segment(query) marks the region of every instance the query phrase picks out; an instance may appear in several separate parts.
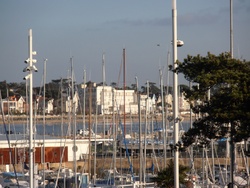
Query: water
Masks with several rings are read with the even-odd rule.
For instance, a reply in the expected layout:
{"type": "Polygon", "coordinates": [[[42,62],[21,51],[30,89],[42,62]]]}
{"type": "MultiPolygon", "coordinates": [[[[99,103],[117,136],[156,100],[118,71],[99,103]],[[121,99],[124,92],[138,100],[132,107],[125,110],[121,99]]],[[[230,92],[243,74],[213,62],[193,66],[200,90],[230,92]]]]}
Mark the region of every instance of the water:
{"type": "MultiPolygon", "coordinates": [[[[53,135],[57,136],[66,135],[67,131],[71,130],[71,133],[73,129],[73,125],[70,125],[70,129],[68,123],[60,124],[62,123],[55,123],[51,124],[51,123],[45,125],[45,134],[48,135],[53,135]]],[[[19,134],[28,133],[28,129],[29,125],[25,124],[16,124],[14,125],[10,125],[10,130],[14,133],[19,134]]],[[[103,124],[97,124],[96,131],[97,134],[102,134],[108,132],[112,132],[113,128],[113,126],[112,122],[108,123],[106,121],[105,128],[104,130],[103,124]]],[[[138,133],[139,131],[139,123],[137,122],[135,123],[126,123],[125,130],[126,130],[126,134],[134,133],[138,133]]],[[[155,130],[158,129],[158,130],[162,128],[162,122],[149,122],[148,124],[147,133],[150,133],[155,130]]],[[[40,135],[43,135],[44,129],[44,128],[43,124],[38,124],[34,127],[36,127],[34,131],[35,132],[40,135]]],[[[190,123],[188,122],[181,122],[180,125],[179,129],[187,131],[190,127],[190,123]]],[[[84,129],[83,128],[83,124],[81,123],[77,123],[76,126],[76,130],[84,129]]],[[[0,133],[2,134],[6,133],[3,125],[0,125],[0,133]]],[[[142,133],[145,133],[145,123],[141,123],[142,127],[141,126],[142,133]]],[[[124,125],[118,125],[118,130],[124,130],[124,125]]],[[[92,129],[95,133],[95,124],[92,125],[92,129]]],[[[6,129],[9,130],[9,125],[6,125],[6,129]]],[[[85,128],[88,128],[88,123],[86,123],[85,128]]],[[[170,122],[170,127],[174,126],[170,122]]]]}

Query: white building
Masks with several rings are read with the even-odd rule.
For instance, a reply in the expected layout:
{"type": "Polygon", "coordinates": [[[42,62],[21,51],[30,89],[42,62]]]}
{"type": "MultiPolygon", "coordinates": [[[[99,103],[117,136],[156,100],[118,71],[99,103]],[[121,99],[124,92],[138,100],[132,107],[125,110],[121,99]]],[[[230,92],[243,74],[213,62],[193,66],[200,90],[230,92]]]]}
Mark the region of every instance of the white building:
{"type": "Polygon", "coordinates": [[[115,111],[118,112],[118,110],[120,114],[128,114],[134,112],[134,113],[138,113],[138,107],[137,103],[136,94],[134,90],[114,90],[114,95],[115,107],[115,111]],[[125,113],[124,111],[125,109],[125,113]]]}
{"type": "Polygon", "coordinates": [[[24,113],[26,109],[25,106],[25,101],[23,97],[19,95],[15,95],[13,96],[9,96],[11,97],[2,100],[2,107],[5,113],[8,113],[8,111],[14,113],[18,112],[20,113],[24,113]]]}
{"type": "Polygon", "coordinates": [[[156,105],[156,98],[154,94],[152,97],[153,98],[146,96],[148,95],[140,95],[141,103],[140,102],[141,110],[146,111],[148,112],[146,113],[151,113],[155,111],[156,105]]]}
{"type": "MultiPolygon", "coordinates": [[[[49,136],[50,135],[45,135],[45,139],[42,135],[36,135],[34,140],[33,145],[36,155],[34,155],[36,163],[43,163],[43,155],[45,155],[45,162],[52,163],[59,163],[62,156],[63,162],[74,161],[74,140],[69,138],[67,139],[49,136]],[[61,152],[64,150],[64,153],[61,152]]],[[[29,155],[28,151],[29,147],[29,140],[27,139],[27,135],[19,134],[13,135],[15,134],[9,134],[9,138],[10,142],[8,143],[6,140],[6,135],[2,134],[4,135],[0,135],[0,160],[1,164],[11,164],[10,155],[10,149],[11,151],[12,159],[15,164],[22,163],[26,161],[28,163],[29,155]]],[[[89,140],[94,144],[95,140],[93,137],[91,140],[83,138],[75,139],[76,145],[76,160],[81,160],[85,156],[89,155],[89,140]]],[[[104,139],[98,138],[96,141],[98,142],[112,141],[112,139],[104,139]]]]}
{"type": "MultiPolygon", "coordinates": [[[[46,114],[50,114],[53,113],[53,105],[54,99],[47,99],[46,97],[45,102],[45,112],[46,114]]],[[[37,99],[37,104],[36,109],[37,107],[38,112],[41,112],[39,113],[43,112],[44,104],[44,97],[40,96],[38,96],[37,99]]]]}
{"type": "Polygon", "coordinates": [[[190,109],[190,105],[186,99],[185,98],[184,94],[182,92],[181,95],[179,97],[179,108],[181,112],[185,111],[189,111],[190,109]]]}
{"type": "MultiPolygon", "coordinates": [[[[110,114],[114,113],[127,114],[138,114],[138,106],[137,93],[133,90],[123,90],[119,89],[119,90],[115,89],[110,86],[95,86],[95,84],[92,84],[91,87],[86,87],[86,97],[85,102],[86,106],[86,110],[88,113],[91,107],[92,114],[93,113],[97,112],[99,114],[110,114]],[[91,106],[90,105],[90,101],[92,101],[91,106]]],[[[141,95],[141,110],[145,110],[147,108],[147,112],[152,112],[155,105],[155,97],[151,98],[147,98],[147,95],[141,95]],[[147,103],[147,107],[146,106],[146,100],[148,101],[147,103]]]]}
{"type": "MultiPolygon", "coordinates": [[[[179,105],[179,111],[181,112],[185,111],[189,111],[190,107],[190,104],[188,102],[185,98],[184,94],[182,93],[181,93],[178,98],[179,100],[178,99],[179,105]]],[[[168,105],[169,103],[168,110],[169,111],[171,112],[172,111],[173,103],[173,96],[170,94],[163,96],[165,97],[165,101],[168,105]]],[[[161,96],[159,96],[157,103],[161,103],[161,96]]],[[[160,109],[161,111],[161,107],[160,105],[160,109]]]]}
{"type": "Polygon", "coordinates": [[[69,96],[65,103],[66,107],[66,112],[71,112],[73,109],[74,106],[74,109],[76,113],[79,105],[79,97],[78,92],[75,92],[74,97],[73,95],[73,99],[69,99],[71,98],[69,96]],[[75,105],[73,106],[71,105],[75,105]]]}

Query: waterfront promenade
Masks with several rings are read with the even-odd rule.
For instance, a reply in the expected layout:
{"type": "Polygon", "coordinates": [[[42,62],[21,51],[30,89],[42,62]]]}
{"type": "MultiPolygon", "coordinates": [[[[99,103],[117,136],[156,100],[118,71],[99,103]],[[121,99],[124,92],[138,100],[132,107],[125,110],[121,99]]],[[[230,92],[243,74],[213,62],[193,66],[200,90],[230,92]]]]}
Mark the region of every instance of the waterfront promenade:
{"type": "MultiPolygon", "coordinates": [[[[29,117],[28,115],[11,115],[13,116],[9,116],[10,118],[8,119],[8,116],[5,116],[5,123],[20,124],[27,122],[27,121],[29,117]]],[[[63,120],[64,122],[68,121],[68,115],[66,114],[62,116],[60,115],[47,115],[45,116],[45,120],[47,124],[59,123],[63,120]]],[[[125,117],[126,122],[130,122],[132,118],[133,123],[134,122],[138,122],[139,120],[138,115],[126,115],[126,119],[125,117]]],[[[92,123],[95,119],[96,118],[93,114],[91,118],[89,117],[91,116],[87,115],[85,117],[85,122],[88,123],[91,119],[92,123]]],[[[153,120],[156,121],[160,122],[162,119],[161,113],[153,116],[153,120]]],[[[44,117],[41,115],[36,115],[36,122],[41,123],[43,122],[44,117]]],[[[83,115],[78,115],[76,116],[76,120],[79,124],[79,122],[83,122],[83,115]]],[[[110,121],[113,119],[112,115],[105,115],[105,119],[106,121],[110,121]]],[[[190,117],[188,114],[183,116],[182,115],[183,121],[189,121],[190,117]]],[[[98,115],[98,123],[102,123],[103,121],[103,115],[98,115]]],[[[124,116],[122,115],[119,115],[123,123],[124,120],[124,116]]],[[[2,116],[0,116],[0,125],[3,124],[2,116]]],[[[145,116],[143,115],[141,117],[143,123],[145,120],[145,116]]],[[[151,116],[152,115],[148,115],[148,119],[152,119],[151,116]]]]}

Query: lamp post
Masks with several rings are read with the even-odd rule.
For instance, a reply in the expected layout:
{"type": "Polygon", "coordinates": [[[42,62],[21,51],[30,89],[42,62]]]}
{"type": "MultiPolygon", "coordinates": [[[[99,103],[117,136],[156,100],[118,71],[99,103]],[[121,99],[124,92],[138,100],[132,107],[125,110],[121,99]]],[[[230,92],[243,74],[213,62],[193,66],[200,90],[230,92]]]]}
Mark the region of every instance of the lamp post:
{"type": "Polygon", "coordinates": [[[29,177],[30,187],[34,187],[34,161],[33,157],[34,153],[33,142],[33,71],[37,72],[37,69],[33,63],[36,63],[36,59],[33,59],[33,55],[36,55],[36,51],[33,51],[32,35],[32,31],[30,28],[29,32],[28,41],[28,50],[29,58],[26,60],[25,61],[26,64],[30,64],[25,68],[24,67],[23,72],[29,72],[29,74],[23,78],[25,80],[29,79],[30,83],[29,88],[30,86],[29,97],[29,177]]]}
{"type": "MultiPolygon", "coordinates": [[[[174,130],[174,144],[177,146],[174,151],[174,186],[175,188],[179,188],[179,140],[179,120],[180,122],[179,113],[179,107],[178,88],[178,76],[177,72],[174,72],[173,75],[173,102],[174,130]]],[[[172,0],[172,37],[173,57],[173,69],[176,69],[177,67],[177,47],[182,47],[184,44],[184,42],[180,40],[177,40],[177,17],[176,0],[172,0]]]]}
{"type": "MultiPolygon", "coordinates": [[[[178,84],[178,76],[176,72],[174,72],[173,75],[173,105],[174,125],[174,144],[178,143],[179,139],[179,134],[178,136],[179,131],[178,112],[178,90],[177,92],[178,84]]],[[[177,62],[177,15],[176,4],[176,0],[172,0],[172,37],[173,57],[173,68],[176,69],[177,67],[176,60],[177,62]]],[[[178,146],[174,151],[174,186],[175,188],[179,188],[179,153],[178,146]]]]}

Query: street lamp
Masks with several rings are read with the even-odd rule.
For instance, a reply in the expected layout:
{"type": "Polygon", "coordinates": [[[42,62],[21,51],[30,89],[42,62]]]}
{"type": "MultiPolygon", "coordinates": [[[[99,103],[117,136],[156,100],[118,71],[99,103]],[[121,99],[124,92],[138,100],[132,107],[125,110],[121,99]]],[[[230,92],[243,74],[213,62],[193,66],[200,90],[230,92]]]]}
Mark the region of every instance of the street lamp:
{"type": "MultiPolygon", "coordinates": [[[[173,105],[174,125],[174,142],[176,145],[179,141],[179,129],[178,110],[179,112],[178,105],[178,74],[175,72],[173,72],[173,105]]],[[[177,58],[177,47],[181,47],[184,43],[183,41],[177,40],[177,15],[176,4],[176,0],[172,0],[172,35],[173,59],[173,68],[176,69],[177,67],[177,62],[176,64],[177,58]]],[[[177,147],[174,151],[174,186],[175,188],[179,188],[179,148],[177,147]]]]}
{"type": "Polygon", "coordinates": [[[185,43],[181,40],[177,40],[177,47],[182,47],[184,44],[185,43]]]}
{"type": "MultiPolygon", "coordinates": [[[[177,48],[178,47],[182,47],[184,44],[185,43],[181,40],[177,40],[176,43],[177,48]]],[[[173,44],[173,41],[170,43],[173,44]]]]}
{"type": "Polygon", "coordinates": [[[26,64],[30,64],[22,71],[27,72],[29,72],[29,74],[23,78],[26,80],[29,79],[30,83],[29,104],[29,160],[29,177],[30,187],[34,187],[34,171],[33,166],[34,161],[33,157],[34,153],[33,144],[33,71],[37,72],[37,68],[32,64],[37,62],[36,59],[33,59],[33,55],[37,55],[36,51],[33,51],[32,35],[32,31],[30,28],[29,33],[28,40],[29,58],[24,61],[26,64]]]}

